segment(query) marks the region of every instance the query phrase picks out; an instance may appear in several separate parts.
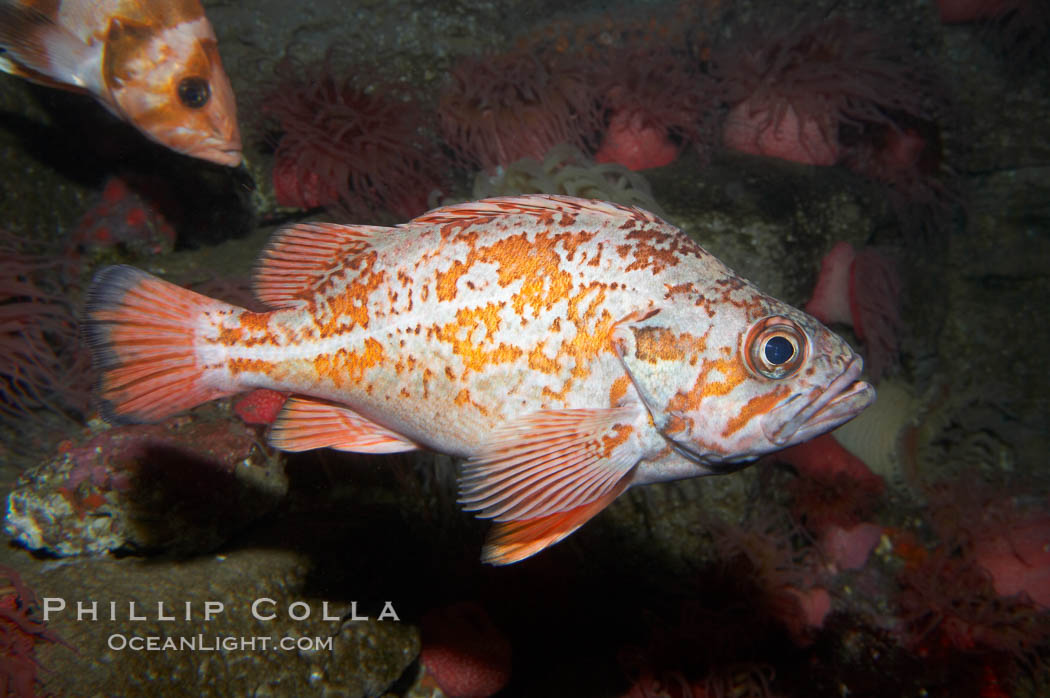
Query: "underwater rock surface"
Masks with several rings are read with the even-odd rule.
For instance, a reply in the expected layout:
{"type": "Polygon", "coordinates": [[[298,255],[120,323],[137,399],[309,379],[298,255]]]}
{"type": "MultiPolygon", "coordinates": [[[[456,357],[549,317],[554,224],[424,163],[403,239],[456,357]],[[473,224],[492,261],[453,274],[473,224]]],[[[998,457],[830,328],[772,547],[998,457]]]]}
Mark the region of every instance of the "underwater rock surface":
{"type": "Polygon", "coordinates": [[[213,550],[250,522],[271,510],[288,490],[281,455],[264,445],[254,429],[235,420],[220,419],[217,408],[171,418],[160,424],[119,426],[88,434],[80,443],[61,442],[56,455],[38,467],[23,472],[7,500],[5,529],[16,541],[30,549],[61,556],[123,552],[164,552],[180,556],[213,550]]]}

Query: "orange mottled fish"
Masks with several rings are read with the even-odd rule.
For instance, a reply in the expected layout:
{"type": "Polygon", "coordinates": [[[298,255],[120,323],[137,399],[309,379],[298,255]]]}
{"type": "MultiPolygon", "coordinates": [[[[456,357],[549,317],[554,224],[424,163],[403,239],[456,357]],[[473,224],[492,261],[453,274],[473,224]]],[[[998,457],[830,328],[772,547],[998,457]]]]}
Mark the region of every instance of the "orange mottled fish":
{"type": "Polygon", "coordinates": [[[760,292],[673,226],[645,210],[557,195],[490,199],[440,208],[394,228],[324,224],[298,224],[278,231],[262,256],[255,281],[256,296],[272,310],[255,313],[197,294],[128,266],[109,267],[98,274],[89,293],[86,330],[98,372],[103,416],[116,421],[155,420],[212,399],[259,387],[293,392],[269,434],[274,447],[292,451],[328,447],[347,451],[384,453],[427,448],[465,458],[460,485],[461,503],[495,521],[483,558],[498,565],[521,560],[564,538],[634,485],[733,471],[769,452],[812,438],[852,418],[874,400],[873,387],[858,380],[863,364],[846,343],[812,317],[760,292]]]}
{"type": "Polygon", "coordinates": [[[148,137],[181,153],[231,167],[241,164],[241,144],[232,89],[221,63],[215,35],[198,0],[0,0],[0,69],[39,83],[92,95],[117,117],[132,124],[148,137]]]}

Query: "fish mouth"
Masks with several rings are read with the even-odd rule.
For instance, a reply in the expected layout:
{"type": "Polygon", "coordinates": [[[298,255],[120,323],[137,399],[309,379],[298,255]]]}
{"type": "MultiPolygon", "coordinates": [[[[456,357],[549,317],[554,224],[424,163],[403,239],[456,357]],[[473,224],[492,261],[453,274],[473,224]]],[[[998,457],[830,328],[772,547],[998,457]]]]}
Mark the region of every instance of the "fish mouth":
{"type": "Polygon", "coordinates": [[[710,465],[710,459],[704,457],[696,451],[664,435],[667,442],[676,453],[687,460],[699,465],[706,467],[710,465]]]}
{"type": "Polygon", "coordinates": [[[770,441],[778,446],[784,446],[805,441],[830,430],[851,419],[875,401],[875,390],[869,383],[858,380],[863,368],[863,360],[855,356],[846,369],[823,390],[813,390],[806,396],[799,395],[769,413],[763,425],[763,430],[770,441]],[[790,415],[792,409],[796,414],[790,415]]]}
{"type": "Polygon", "coordinates": [[[224,140],[207,140],[185,149],[186,155],[229,167],[237,167],[243,163],[243,154],[239,143],[234,143],[224,140]]]}
{"type": "Polygon", "coordinates": [[[198,157],[205,159],[218,164],[230,167],[236,167],[242,164],[243,157],[241,149],[223,148],[219,148],[209,148],[201,152],[198,157]]]}
{"type": "Polygon", "coordinates": [[[691,462],[702,467],[707,473],[720,475],[732,473],[745,467],[756,460],[758,456],[746,455],[736,459],[728,460],[703,455],[689,447],[665,436],[666,441],[678,455],[691,462]]]}

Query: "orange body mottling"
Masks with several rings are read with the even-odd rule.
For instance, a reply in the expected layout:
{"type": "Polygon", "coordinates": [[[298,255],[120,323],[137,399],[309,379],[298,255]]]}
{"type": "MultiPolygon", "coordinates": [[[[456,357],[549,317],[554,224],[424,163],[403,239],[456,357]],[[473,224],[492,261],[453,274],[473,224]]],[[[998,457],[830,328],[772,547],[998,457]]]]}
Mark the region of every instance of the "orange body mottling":
{"type": "Polygon", "coordinates": [[[609,402],[609,407],[616,407],[621,405],[630,385],[630,377],[625,375],[615,380],[610,389],[609,402]]]}
{"type": "Polygon", "coordinates": [[[752,420],[755,416],[765,414],[785,398],[791,392],[786,386],[782,386],[776,390],[766,394],[756,396],[743,405],[738,415],[732,418],[722,432],[722,436],[728,438],[752,420]]]}
{"type": "Polygon", "coordinates": [[[435,340],[449,345],[452,352],[462,360],[464,369],[480,371],[491,365],[512,362],[520,358],[523,349],[503,342],[496,344],[494,340],[501,321],[496,313],[499,308],[493,304],[480,308],[458,310],[455,321],[434,329],[432,335],[435,340]]]}

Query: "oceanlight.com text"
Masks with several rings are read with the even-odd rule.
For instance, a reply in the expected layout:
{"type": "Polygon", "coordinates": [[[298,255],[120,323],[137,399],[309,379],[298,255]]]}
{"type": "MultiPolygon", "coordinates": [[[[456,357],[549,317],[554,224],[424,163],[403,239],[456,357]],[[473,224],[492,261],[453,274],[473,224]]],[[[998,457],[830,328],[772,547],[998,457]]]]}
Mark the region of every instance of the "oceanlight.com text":
{"type": "Polygon", "coordinates": [[[285,636],[277,638],[269,636],[229,636],[200,634],[185,636],[148,635],[144,636],[115,633],[108,636],[107,645],[113,651],[185,651],[206,652],[221,651],[225,652],[248,651],[332,651],[334,637],[285,636]]]}

